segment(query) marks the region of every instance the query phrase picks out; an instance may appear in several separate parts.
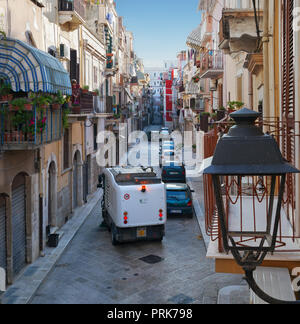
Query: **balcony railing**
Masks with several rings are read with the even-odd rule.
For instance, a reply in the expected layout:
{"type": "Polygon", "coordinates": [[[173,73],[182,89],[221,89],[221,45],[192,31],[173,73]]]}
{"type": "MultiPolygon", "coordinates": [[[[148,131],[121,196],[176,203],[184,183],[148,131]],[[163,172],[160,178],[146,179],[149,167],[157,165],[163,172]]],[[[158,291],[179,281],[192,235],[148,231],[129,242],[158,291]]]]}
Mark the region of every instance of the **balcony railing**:
{"type": "Polygon", "coordinates": [[[48,108],[42,110],[35,107],[33,107],[32,111],[23,111],[22,113],[14,111],[10,111],[7,104],[0,104],[0,123],[1,127],[0,136],[0,141],[4,150],[24,150],[33,149],[38,146],[59,140],[61,137],[63,129],[62,120],[62,108],[55,110],[48,108]]]}
{"type": "MultiPolygon", "coordinates": [[[[227,219],[231,219],[231,215],[235,215],[237,209],[241,208],[239,200],[249,195],[249,201],[253,207],[254,211],[251,216],[256,226],[260,225],[261,217],[258,205],[263,202],[263,198],[268,197],[269,180],[265,178],[248,177],[241,180],[233,178],[225,181],[223,184],[223,195],[225,203],[227,219]],[[250,198],[248,191],[254,189],[257,193],[256,197],[250,198]]],[[[298,216],[296,210],[296,175],[287,175],[285,194],[282,204],[282,215],[280,221],[280,227],[276,242],[276,252],[300,252],[298,242],[300,235],[298,216]]],[[[204,175],[204,198],[205,210],[206,230],[212,242],[218,242],[219,252],[223,252],[222,242],[215,199],[213,190],[212,177],[208,175],[204,175]]],[[[280,121],[275,119],[262,120],[258,121],[257,125],[273,136],[279,144],[283,155],[287,159],[284,144],[287,140],[295,143],[297,137],[300,137],[296,132],[288,133],[288,130],[291,125],[289,123],[280,121]]],[[[227,132],[234,123],[221,121],[215,124],[215,129],[204,135],[204,159],[213,156],[218,140],[218,131],[223,134],[227,132]]],[[[235,220],[236,224],[246,224],[247,220],[245,216],[246,212],[242,213],[237,212],[238,216],[235,220]]],[[[300,122],[295,122],[293,129],[299,129],[300,122]]],[[[240,245],[244,244],[243,238],[241,238],[240,245]]],[[[294,159],[290,156],[290,160],[294,159]]]]}
{"type": "Polygon", "coordinates": [[[218,50],[213,50],[206,52],[203,56],[201,61],[200,74],[200,78],[215,79],[219,78],[223,73],[224,71],[224,56],[222,51],[218,50]]]}
{"type": "Polygon", "coordinates": [[[86,7],[85,0],[60,0],[58,1],[59,23],[63,25],[68,25],[69,30],[72,31],[78,28],[78,26],[82,24],[84,22],[86,14],[86,7]]]}
{"type": "Polygon", "coordinates": [[[94,99],[92,93],[89,91],[85,91],[79,88],[73,88],[72,91],[72,98],[73,106],[72,110],[73,114],[90,114],[94,112],[94,99]]]}
{"type": "Polygon", "coordinates": [[[61,11],[74,11],[78,13],[83,19],[85,16],[86,7],[85,0],[59,0],[58,6],[58,10],[61,11]]]}

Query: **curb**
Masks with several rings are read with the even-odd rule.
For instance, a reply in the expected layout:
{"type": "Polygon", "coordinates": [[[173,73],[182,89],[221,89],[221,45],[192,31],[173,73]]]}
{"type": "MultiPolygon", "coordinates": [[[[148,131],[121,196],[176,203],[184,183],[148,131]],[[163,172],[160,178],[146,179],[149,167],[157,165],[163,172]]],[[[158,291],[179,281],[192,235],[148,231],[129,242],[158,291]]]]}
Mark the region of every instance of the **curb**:
{"type": "MultiPolygon", "coordinates": [[[[194,207],[195,213],[201,232],[205,246],[206,250],[207,250],[209,245],[210,239],[206,232],[205,218],[205,214],[202,207],[201,208],[201,204],[198,198],[198,194],[196,192],[192,194],[193,196],[194,207]]],[[[191,179],[193,178],[188,178],[187,181],[188,185],[192,188],[193,188],[193,182],[191,179]]],[[[199,178],[201,177],[200,175],[199,178]]]]}
{"type": "Polygon", "coordinates": [[[82,226],[101,198],[102,190],[98,190],[93,194],[92,194],[88,203],[76,209],[73,216],[59,231],[64,233],[64,234],[57,248],[53,249],[53,248],[46,247],[44,251],[45,255],[44,257],[40,257],[33,263],[27,266],[24,271],[11,287],[9,287],[2,297],[2,304],[26,304],[30,303],[36,292],[43,283],[74,237],[82,226]]]}

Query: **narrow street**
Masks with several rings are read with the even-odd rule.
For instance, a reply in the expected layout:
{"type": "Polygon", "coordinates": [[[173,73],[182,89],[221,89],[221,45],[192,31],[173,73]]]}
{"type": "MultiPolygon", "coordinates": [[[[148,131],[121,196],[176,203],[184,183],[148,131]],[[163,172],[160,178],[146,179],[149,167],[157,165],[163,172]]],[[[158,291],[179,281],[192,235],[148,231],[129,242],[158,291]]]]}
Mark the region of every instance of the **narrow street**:
{"type": "MultiPolygon", "coordinates": [[[[111,245],[111,235],[107,229],[99,226],[102,222],[101,205],[99,201],[47,279],[37,292],[32,300],[32,304],[115,304],[216,304],[218,300],[218,292],[224,287],[244,284],[240,275],[215,274],[214,261],[206,258],[206,250],[201,232],[196,217],[192,219],[181,217],[169,217],[166,226],[166,235],[162,243],[154,242],[143,242],[124,244],[116,246],[111,245]]],[[[153,125],[146,129],[153,131],[160,129],[160,125],[153,125]]],[[[150,151],[150,146],[142,149],[150,151]]],[[[248,303],[248,295],[243,302],[248,303]]],[[[160,172],[160,168],[156,168],[156,172],[160,172]]]]}
{"type": "Polygon", "coordinates": [[[32,300],[32,304],[130,304],[188,304],[217,303],[218,291],[225,286],[239,285],[243,282],[240,275],[222,275],[214,273],[214,261],[206,259],[206,251],[196,219],[172,218],[167,219],[166,236],[162,243],[150,242],[143,242],[120,245],[116,247],[112,246],[109,232],[99,227],[102,220],[100,212],[100,203],[98,203],[47,279],[37,292],[32,300]]]}

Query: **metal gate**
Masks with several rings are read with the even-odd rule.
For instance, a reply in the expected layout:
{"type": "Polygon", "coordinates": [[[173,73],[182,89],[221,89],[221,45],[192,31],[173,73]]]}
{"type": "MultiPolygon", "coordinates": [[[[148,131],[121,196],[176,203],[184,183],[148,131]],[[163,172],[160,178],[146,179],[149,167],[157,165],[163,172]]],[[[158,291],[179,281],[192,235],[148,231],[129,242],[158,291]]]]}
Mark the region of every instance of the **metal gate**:
{"type": "Polygon", "coordinates": [[[13,251],[13,273],[15,277],[21,270],[25,267],[26,263],[26,205],[25,198],[26,200],[25,193],[25,178],[23,183],[18,185],[17,187],[13,188],[12,195],[12,229],[13,251]]]}
{"type": "Polygon", "coordinates": [[[0,196],[0,267],[6,270],[7,266],[6,260],[7,256],[6,251],[7,251],[6,238],[6,207],[5,198],[2,196],[0,196]]]}

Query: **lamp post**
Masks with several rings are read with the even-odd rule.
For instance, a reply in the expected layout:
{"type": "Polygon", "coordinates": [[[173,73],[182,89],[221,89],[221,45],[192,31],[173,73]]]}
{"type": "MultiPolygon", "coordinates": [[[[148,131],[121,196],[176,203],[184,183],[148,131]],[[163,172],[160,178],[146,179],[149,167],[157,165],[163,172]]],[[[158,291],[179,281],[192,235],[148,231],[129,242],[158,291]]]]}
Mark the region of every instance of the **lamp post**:
{"type": "Polygon", "coordinates": [[[300,173],[300,171],[285,161],[274,138],[269,135],[265,135],[254,123],[261,114],[245,108],[230,115],[237,124],[230,129],[228,134],[224,136],[219,140],[213,157],[209,166],[204,170],[204,174],[212,176],[216,205],[224,250],[228,253],[231,252],[235,260],[244,270],[246,280],[253,291],[263,300],[271,304],[290,303],[292,302],[278,300],[269,296],[259,288],[254,279],[253,274],[257,266],[261,265],[268,253],[274,253],[276,246],[276,240],[281,217],[283,199],[287,174],[300,173]]]}

